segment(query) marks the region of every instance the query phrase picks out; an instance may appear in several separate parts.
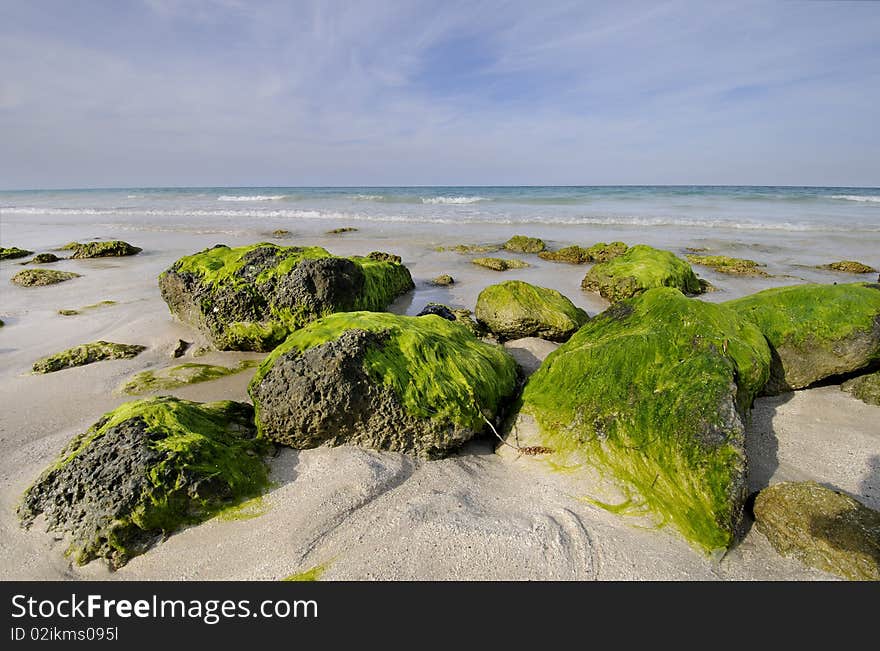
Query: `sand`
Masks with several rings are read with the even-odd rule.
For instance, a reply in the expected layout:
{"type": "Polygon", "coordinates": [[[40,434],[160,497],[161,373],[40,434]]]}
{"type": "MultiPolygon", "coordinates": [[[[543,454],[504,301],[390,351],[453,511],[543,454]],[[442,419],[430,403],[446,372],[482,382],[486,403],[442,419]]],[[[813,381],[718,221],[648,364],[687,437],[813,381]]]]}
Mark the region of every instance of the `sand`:
{"type": "MultiPolygon", "coordinates": [[[[720,560],[697,553],[672,530],[607,512],[582,499],[599,491],[593,479],[549,472],[534,459],[497,451],[492,439],[476,440],[448,459],[428,462],[401,455],[347,447],[295,451],[282,448],[271,461],[273,488],[238,519],[217,518],[174,534],[115,573],[99,560],[78,568],[64,557],[65,542],[37,526],[26,532],[19,527],[14,512],[19,496],[71,437],[128,398],[113,391],[135,372],[191,361],[231,365],[257,354],[216,352],[201,358],[169,358],[178,337],[201,344],[197,335],[171,318],[156,288],[156,275],[178,257],[217,242],[215,234],[170,239],[162,234],[114,234],[145,248],[145,253],[125,259],[61,262],[52,268],[82,272],[83,278],[50,288],[14,289],[7,281],[20,267],[9,261],[0,266],[4,328],[0,329],[0,447],[0,575],[5,579],[108,579],[112,580],[221,579],[275,580],[322,565],[324,580],[451,579],[675,580],[834,579],[777,554],[754,527],[720,560]],[[41,376],[28,374],[33,360],[71,346],[96,339],[147,345],[149,350],[133,360],[109,361],[41,376]],[[79,308],[109,298],[119,303],[68,318],[55,314],[60,308],[79,308]]],[[[850,493],[869,505],[880,509],[880,408],[865,405],[832,385],[756,401],[748,437],[751,491],[784,479],[813,479],[850,493]]],[[[480,288],[503,279],[518,278],[556,288],[593,314],[605,308],[604,300],[577,288],[586,269],[535,261],[536,268],[502,274],[476,268],[455,253],[428,253],[431,241],[395,247],[376,233],[373,238],[314,241],[340,253],[361,253],[379,248],[402,253],[415,278],[418,291],[395,304],[394,311],[416,313],[430,300],[472,308],[480,288]],[[451,288],[430,288],[428,278],[451,272],[458,282],[451,288]]],[[[245,399],[250,371],[211,382],[185,387],[170,393],[194,400],[245,399]]],[[[538,339],[507,344],[529,372],[556,346],[538,339]]],[[[747,281],[724,279],[720,300],[753,290],[747,281]]],[[[252,233],[221,238],[232,245],[259,241],[252,233]]],[[[33,248],[38,242],[15,242],[33,248]]]]}

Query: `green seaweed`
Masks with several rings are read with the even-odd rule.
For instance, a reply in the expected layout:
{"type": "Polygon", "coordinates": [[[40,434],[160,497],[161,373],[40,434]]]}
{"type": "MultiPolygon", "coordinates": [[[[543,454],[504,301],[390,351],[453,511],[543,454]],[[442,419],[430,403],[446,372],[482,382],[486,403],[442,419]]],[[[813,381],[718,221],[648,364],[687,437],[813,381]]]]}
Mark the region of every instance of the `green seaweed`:
{"type": "Polygon", "coordinates": [[[329,567],[329,563],[326,563],[312,567],[308,570],[298,573],[292,574],[282,579],[285,582],[311,582],[320,580],[325,571],[329,567]]]}
{"type": "Polygon", "coordinates": [[[153,392],[171,390],[182,386],[210,381],[257,367],[261,360],[242,360],[237,367],[231,368],[223,366],[195,363],[186,363],[157,371],[149,370],[138,373],[119,388],[119,393],[130,395],[140,395],[153,392]]]}
{"type": "Polygon", "coordinates": [[[521,412],[534,417],[539,426],[542,445],[554,450],[553,459],[560,466],[590,465],[615,478],[631,503],[618,509],[648,508],[664,523],[671,523],[697,547],[709,550],[730,546],[738,513],[732,511],[737,503],[737,479],[745,472],[742,432],[722,409],[734,398],[737,410],[744,415],[769,376],[770,351],[759,329],[724,306],[690,300],[673,288],[657,288],[621,302],[587,323],[565,344],[551,354],[525,386],[521,412]]]}
{"type": "Polygon", "coordinates": [[[112,300],[105,300],[99,302],[81,307],[79,310],[73,309],[64,309],[58,310],[58,314],[65,316],[79,315],[83,311],[92,310],[110,306],[117,304],[117,302],[112,300]]]}
{"type": "Polygon", "coordinates": [[[460,244],[450,247],[445,247],[441,246],[436,248],[437,252],[452,251],[465,255],[476,253],[486,253],[495,252],[501,249],[501,245],[495,244],[478,244],[472,245],[460,244]]]}
{"type": "Polygon", "coordinates": [[[687,294],[699,294],[702,290],[700,283],[689,264],[668,251],[661,250],[645,245],[637,245],[630,248],[623,254],[596,265],[587,273],[582,282],[582,289],[597,291],[612,303],[633,296],[648,289],[658,287],[673,287],[687,294]]]}
{"type": "Polygon", "coordinates": [[[493,332],[508,338],[519,336],[540,336],[556,340],[564,340],[589,319],[586,312],[572,304],[570,300],[558,291],[535,286],[522,281],[508,281],[484,288],[478,296],[476,308],[477,320],[487,325],[493,332]],[[525,330],[531,334],[524,334],[525,330]]]}
{"type": "Polygon", "coordinates": [[[546,246],[543,240],[537,238],[518,235],[514,235],[502,246],[506,250],[521,253],[539,253],[545,250],[546,246]]]}
{"type": "Polygon", "coordinates": [[[689,262],[709,267],[721,273],[737,275],[768,276],[768,274],[759,267],[766,266],[753,260],[719,255],[703,255],[689,254],[685,256],[689,262]]]}
{"type": "Polygon", "coordinates": [[[134,255],[142,251],[140,247],[133,246],[121,240],[113,240],[109,241],[99,241],[84,243],[72,242],[61,248],[68,250],[73,250],[72,259],[78,259],[104,257],[117,257],[134,255]]]}
{"type": "Polygon", "coordinates": [[[823,265],[819,265],[817,268],[843,272],[854,274],[877,273],[877,269],[856,261],[846,260],[842,260],[823,265]]]}
{"type": "Polygon", "coordinates": [[[0,247],[0,260],[15,259],[28,256],[34,252],[16,247],[0,247]]]}
{"type": "Polygon", "coordinates": [[[68,368],[85,365],[104,360],[123,359],[131,359],[147,348],[141,345],[123,344],[104,341],[98,341],[80,345],[41,359],[33,364],[32,372],[42,374],[54,372],[68,368]]]}
{"type": "Polygon", "coordinates": [[[73,279],[82,276],[77,273],[35,268],[21,271],[14,275],[11,279],[11,283],[24,287],[43,286],[55,284],[73,279]]]}
{"type": "Polygon", "coordinates": [[[471,262],[476,265],[497,271],[505,271],[511,269],[517,269],[530,267],[531,265],[524,261],[513,259],[506,259],[489,257],[471,259],[471,262]]]}
{"type": "Polygon", "coordinates": [[[226,507],[219,511],[214,517],[219,520],[229,522],[236,521],[251,520],[266,514],[270,509],[264,495],[257,495],[257,496],[226,507]]]}

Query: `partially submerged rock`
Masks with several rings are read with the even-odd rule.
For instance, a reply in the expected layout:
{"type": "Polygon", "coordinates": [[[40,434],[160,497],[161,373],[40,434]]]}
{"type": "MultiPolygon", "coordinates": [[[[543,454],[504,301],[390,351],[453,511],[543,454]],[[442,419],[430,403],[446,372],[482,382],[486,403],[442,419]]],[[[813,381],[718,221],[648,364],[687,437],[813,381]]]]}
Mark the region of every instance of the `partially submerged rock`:
{"type": "Polygon", "coordinates": [[[197,363],[188,363],[168,368],[157,370],[149,370],[138,373],[129,380],[118,389],[119,393],[130,395],[140,395],[153,392],[173,390],[182,386],[214,380],[259,366],[259,360],[242,360],[237,367],[232,368],[221,366],[197,363]]]}
{"type": "Polygon", "coordinates": [[[122,344],[104,341],[98,341],[90,343],[83,344],[39,360],[33,364],[33,373],[48,373],[105,360],[133,358],[142,352],[147,347],[139,345],[122,344]]]}
{"type": "Polygon", "coordinates": [[[605,262],[625,254],[629,248],[625,243],[618,241],[609,243],[599,242],[588,248],[587,252],[592,262],[605,262]]]}
{"type": "Polygon", "coordinates": [[[689,262],[709,267],[721,273],[736,275],[767,276],[769,275],[761,269],[764,265],[753,260],[737,258],[719,255],[704,255],[688,254],[686,257],[689,262]]]}
{"type": "Polygon", "coordinates": [[[472,245],[462,244],[461,244],[450,247],[437,247],[436,251],[453,251],[462,254],[485,253],[495,252],[501,249],[501,245],[495,244],[476,244],[472,245]]]}
{"type": "Polygon", "coordinates": [[[71,316],[78,315],[83,311],[88,311],[105,307],[111,306],[116,304],[116,301],[110,300],[104,300],[97,303],[84,306],[78,310],[76,309],[64,309],[58,310],[58,314],[65,316],[71,316]]]}
{"type": "Polygon", "coordinates": [[[660,522],[672,524],[697,547],[710,550],[729,547],[741,516],[746,491],[745,424],[752,401],[769,376],[770,351],[758,328],[724,306],[691,300],[673,288],[655,288],[617,304],[592,319],[547,358],[525,387],[517,423],[536,422],[536,438],[521,443],[552,452],[549,458],[553,468],[594,467],[614,481],[628,498],[623,504],[607,507],[617,512],[652,512],[660,522]]]}
{"type": "Polygon", "coordinates": [[[511,269],[525,268],[530,266],[527,262],[514,259],[506,259],[490,257],[485,257],[483,258],[477,258],[470,260],[473,264],[497,271],[505,271],[511,269]]]}
{"type": "Polygon", "coordinates": [[[587,273],[582,282],[582,289],[597,292],[612,303],[634,296],[648,289],[658,287],[671,287],[679,290],[683,293],[693,295],[703,292],[700,283],[689,264],[668,251],[661,250],[645,245],[637,245],[630,248],[623,254],[596,265],[587,273]]]}
{"type": "Polygon", "coordinates": [[[573,304],[567,297],[555,290],[536,286],[520,281],[508,281],[483,289],[478,297],[476,307],[476,319],[502,341],[527,337],[535,337],[556,341],[565,341],[579,328],[589,320],[587,313],[573,304]]]}
{"type": "Polygon", "coordinates": [[[44,269],[26,269],[15,274],[11,279],[12,283],[23,287],[44,286],[55,284],[73,279],[82,276],[78,273],[44,269]]]}
{"type": "Polygon", "coordinates": [[[436,277],[429,282],[435,286],[449,286],[455,283],[453,277],[447,274],[443,274],[436,277]]]}
{"type": "Polygon", "coordinates": [[[352,227],[341,227],[327,231],[327,234],[342,234],[350,232],[355,232],[359,229],[352,227]]]}
{"type": "Polygon", "coordinates": [[[850,393],[856,398],[868,404],[880,406],[880,370],[845,381],[841,386],[842,390],[850,393]]]}
{"type": "Polygon", "coordinates": [[[260,456],[264,445],[255,439],[252,406],[228,401],[204,404],[164,397],[125,403],[105,415],[88,430],[74,438],[55,461],[25,493],[18,511],[23,526],[30,526],[38,515],[44,514],[48,530],[68,534],[69,552],[80,565],[96,558],[105,558],[113,568],[118,568],[182,526],[204,520],[223,507],[260,492],[267,484],[267,470],[260,456]]]}
{"type": "Polygon", "coordinates": [[[0,247],[0,260],[15,259],[28,256],[34,252],[16,247],[0,247]]]}
{"type": "Polygon", "coordinates": [[[74,250],[71,258],[76,259],[107,257],[118,257],[134,255],[142,251],[142,249],[119,240],[113,240],[111,241],[95,241],[86,243],[72,242],[64,246],[65,249],[74,250]]]}
{"type": "Polygon", "coordinates": [[[754,510],[757,529],[766,536],[778,553],[787,556],[794,556],[807,565],[852,580],[880,580],[880,512],[869,508],[850,496],[807,480],[807,482],[784,482],[773,485],[761,491],[755,501],[754,510]]]}
{"type": "Polygon", "coordinates": [[[450,321],[456,321],[456,316],[450,308],[444,305],[437,303],[428,303],[416,316],[421,317],[431,315],[435,315],[450,321]]]}
{"type": "Polygon", "coordinates": [[[856,261],[844,260],[824,265],[819,265],[818,268],[855,274],[876,273],[877,269],[856,261]]]}
{"type": "Polygon", "coordinates": [[[413,453],[428,458],[443,456],[485,429],[485,419],[494,419],[517,387],[516,362],[500,347],[479,341],[465,327],[436,316],[410,317],[381,313],[359,312],[330,315],[297,331],[267,357],[248,388],[256,408],[256,422],[261,435],[273,441],[301,449],[323,445],[355,444],[376,449],[413,453]]]}
{"type": "Polygon", "coordinates": [[[724,304],[755,323],[767,339],[774,353],[774,361],[765,393],[772,395],[805,387],[830,376],[857,371],[880,358],[880,285],[856,283],[827,285],[806,284],[768,289],[724,304]]]}
{"type": "Polygon", "coordinates": [[[52,253],[41,253],[34,256],[31,260],[26,263],[21,264],[48,264],[60,261],[62,259],[52,253]]]}
{"type": "Polygon", "coordinates": [[[281,238],[288,237],[292,233],[286,229],[276,229],[271,232],[272,237],[281,238]]]}
{"type": "Polygon", "coordinates": [[[543,240],[537,238],[518,235],[513,235],[503,246],[504,250],[521,253],[539,253],[545,250],[546,246],[543,240]]]}
{"type": "Polygon", "coordinates": [[[398,296],[414,287],[409,271],[397,256],[376,252],[367,257],[337,258],[321,247],[282,247],[268,242],[233,249],[222,245],[180,259],[159,277],[160,291],[171,311],[182,321],[204,332],[218,349],[269,351],[284,340],[289,333],[325,314],[341,311],[382,310],[398,296]]]}
{"type": "Polygon", "coordinates": [[[599,242],[586,249],[576,245],[565,247],[556,251],[544,251],[539,253],[539,257],[546,260],[571,264],[584,264],[592,262],[606,262],[625,253],[628,248],[625,243],[618,241],[610,243],[599,242]]]}

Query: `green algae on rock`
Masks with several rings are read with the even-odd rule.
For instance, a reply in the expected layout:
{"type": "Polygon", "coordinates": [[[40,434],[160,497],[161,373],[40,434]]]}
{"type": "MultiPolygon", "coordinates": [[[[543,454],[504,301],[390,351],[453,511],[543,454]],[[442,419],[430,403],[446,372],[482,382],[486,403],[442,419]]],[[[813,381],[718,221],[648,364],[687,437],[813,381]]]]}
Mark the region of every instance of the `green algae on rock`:
{"type": "Polygon", "coordinates": [[[530,266],[528,262],[514,259],[506,259],[489,257],[471,259],[471,262],[476,265],[497,271],[505,271],[511,269],[515,269],[526,268],[530,266]]]}
{"type": "Polygon", "coordinates": [[[841,386],[841,390],[851,393],[852,396],[867,404],[880,406],[880,370],[872,373],[867,374],[845,381],[841,386]]]}
{"type": "Polygon", "coordinates": [[[270,235],[274,237],[281,238],[291,235],[291,231],[284,229],[277,229],[272,231],[270,235]]]}
{"type": "Polygon", "coordinates": [[[556,251],[544,251],[539,253],[539,257],[546,260],[571,264],[584,264],[592,262],[606,262],[625,253],[628,248],[625,243],[617,241],[610,243],[599,242],[586,249],[576,245],[565,247],[556,251]]]}
{"type": "Polygon", "coordinates": [[[62,259],[52,253],[41,253],[34,256],[31,260],[20,264],[48,264],[60,261],[62,259]]]}
{"type": "Polygon", "coordinates": [[[843,272],[854,274],[877,273],[877,269],[856,261],[844,260],[823,265],[819,265],[817,268],[843,272]]]}
{"type": "Polygon", "coordinates": [[[830,376],[857,371],[880,358],[880,285],[855,283],[827,285],[807,284],[774,288],[727,302],[726,306],[755,323],[767,339],[774,353],[774,360],[765,393],[772,395],[805,387],[830,376]]]}
{"type": "Polygon", "coordinates": [[[495,244],[478,244],[472,245],[461,244],[450,247],[436,247],[437,252],[452,251],[461,254],[486,253],[495,252],[501,249],[501,245],[495,244]]]}
{"type": "Polygon", "coordinates": [[[430,280],[430,284],[437,286],[449,286],[455,283],[453,277],[447,274],[442,274],[430,280]]]}
{"type": "Polygon", "coordinates": [[[122,344],[104,341],[97,341],[91,343],[83,344],[39,360],[33,364],[33,372],[41,374],[55,372],[63,369],[90,364],[99,361],[117,359],[130,359],[141,353],[147,347],[139,345],[122,344]]]}
{"type": "Polygon", "coordinates": [[[69,553],[81,565],[97,558],[105,558],[113,569],[121,566],[185,524],[201,522],[227,506],[260,493],[268,483],[267,469],[261,458],[266,443],[256,439],[251,405],[229,401],[202,404],[164,396],[126,403],[101,417],[89,430],[73,438],[54,463],[28,488],[17,511],[24,527],[30,526],[38,515],[44,514],[48,529],[70,535],[69,553]]]}
{"type": "Polygon", "coordinates": [[[107,257],[118,257],[134,255],[142,251],[142,249],[119,240],[113,240],[111,241],[97,241],[85,243],[73,242],[69,243],[61,248],[74,251],[71,258],[76,259],[107,257]]]}
{"type": "Polygon", "coordinates": [[[503,245],[503,249],[514,252],[523,253],[539,253],[545,250],[546,246],[543,240],[537,238],[518,235],[514,235],[503,245]]]}
{"type": "Polygon", "coordinates": [[[78,309],[64,309],[58,310],[58,314],[65,316],[71,316],[78,315],[83,311],[87,311],[110,306],[115,305],[117,301],[109,300],[104,300],[97,303],[88,305],[78,309]]]}
{"type": "Polygon", "coordinates": [[[766,266],[753,260],[717,255],[701,255],[689,254],[685,256],[689,262],[709,267],[721,273],[736,275],[767,276],[769,275],[759,267],[766,266]]]}
{"type": "Polygon", "coordinates": [[[810,481],[802,482],[784,482],[773,485],[761,491],[755,500],[754,511],[757,529],[766,536],[778,553],[797,558],[806,565],[852,580],[880,580],[880,512],[869,508],[850,496],[810,481]]]}
{"type": "Polygon", "coordinates": [[[443,456],[485,429],[485,418],[494,419],[517,388],[516,363],[502,347],[478,340],[466,327],[434,315],[411,317],[382,313],[358,312],[332,314],[295,332],[266,358],[248,388],[256,408],[256,422],[261,435],[275,442],[302,449],[323,445],[355,444],[376,449],[412,453],[428,458],[443,456]]]}
{"type": "Polygon", "coordinates": [[[172,390],[186,385],[204,382],[213,380],[254,368],[260,364],[260,360],[242,360],[237,367],[230,367],[197,363],[188,363],[158,370],[149,370],[138,373],[119,388],[119,393],[130,395],[140,395],[160,391],[172,390]]]}
{"type": "Polygon", "coordinates": [[[569,299],[556,290],[539,287],[520,281],[509,281],[484,288],[478,296],[476,307],[476,319],[502,341],[526,337],[535,337],[556,341],[565,341],[579,328],[589,320],[587,313],[573,304],[569,299]]]}
{"type": "Polygon", "coordinates": [[[28,256],[34,252],[16,247],[0,247],[0,260],[15,259],[28,256]]]}
{"type": "Polygon", "coordinates": [[[334,229],[325,232],[329,235],[342,234],[352,232],[356,232],[360,229],[353,227],[342,227],[334,229]]]}
{"type": "Polygon", "coordinates": [[[549,355],[524,388],[518,419],[534,419],[540,432],[536,444],[552,450],[551,462],[557,467],[593,467],[613,480],[630,499],[615,510],[648,511],[664,523],[672,524],[695,546],[710,551],[730,546],[741,515],[746,492],[745,426],[752,401],[769,376],[770,351],[759,329],[724,306],[691,300],[673,288],[654,288],[634,298],[621,301],[588,322],[565,343],[549,355]]]}
{"type": "Polygon", "coordinates": [[[269,351],[292,332],[317,318],[333,312],[360,310],[382,310],[398,296],[414,287],[409,271],[391,254],[375,252],[366,257],[337,258],[321,247],[285,247],[267,243],[234,248],[220,245],[181,259],[159,276],[160,291],[171,311],[182,321],[203,331],[218,349],[269,351]]]}
{"type": "Polygon", "coordinates": [[[637,245],[630,248],[623,254],[601,263],[596,264],[585,276],[581,285],[583,289],[597,292],[612,303],[634,296],[648,289],[658,287],[673,287],[686,294],[698,294],[702,292],[701,284],[689,264],[668,251],[661,250],[645,245],[637,245]]]}
{"type": "Polygon", "coordinates": [[[46,286],[70,280],[82,276],[78,273],[44,269],[27,269],[17,273],[11,278],[10,282],[19,286],[23,287],[46,286]]]}

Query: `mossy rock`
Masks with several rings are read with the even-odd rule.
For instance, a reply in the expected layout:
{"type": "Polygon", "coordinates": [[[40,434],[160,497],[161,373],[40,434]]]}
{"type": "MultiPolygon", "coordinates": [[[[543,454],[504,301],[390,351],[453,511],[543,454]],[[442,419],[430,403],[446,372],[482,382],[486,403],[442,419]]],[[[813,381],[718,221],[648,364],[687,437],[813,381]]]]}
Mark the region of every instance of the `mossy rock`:
{"type": "Polygon", "coordinates": [[[521,253],[539,253],[545,250],[546,246],[543,240],[537,238],[518,235],[514,235],[502,246],[506,250],[521,253]]]}
{"type": "Polygon", "coordinates": [[[78,273],[44,269],[26,269],[15,274],[11,279],[12,283],[22,287],[45,286],[55,284],[73,279],[82,276],[78,273]]]}
{"type": "Polygon", "coordinates": [[[610,243],[599,242],[586,249],[576,245],[568,246],[553,252],[545,251],[539,253],[539,257],[546,260],[571,264],[584,264],[594,262],[606,262],[625,253],[629,247],[624,243],[619,241],[610,243]]]}
{"type": "Polygon", "coordinates": [[[546,359],[524,388],[517,423],[536,422],[537,439],[526,443],[552,450],[549,460],[554,468],[593,467],[617,484],[630,499],[609,509],[626,513],[653,513],[660,523],[673,525],[696,547],[709,551],[729,547],[741,516],[746,492],[745,426],[752,401],[769,376],[770,349],[758,328],[724,306],[689,299],[674,288],[653,288],[632,299],[621,301],[587,323],[546,359]]]}
{"type": "Polygon", "coordinates": [[[31,260],[26,263],[21,264],[49,264],[57,262],[63,259],[52,253],[41,253],[34,256],[31,260]]]}
{"type": "Polygon", "coordinates": [[[119,240],[114,240],[110,241],[99,241],[84,243],[72,242],[62,247],[73,251],[71,258],[76,259],[80,259],[106,257],[121,257],[134,255],[142,251],[142,249],[119,240]]]}
{"type": "Polygon", "coordinates": [[[718,255],[704,255],[688,254],[686,257],[689,262],[709,267],[718,272],[732,275],[767,276],[769,275],[760,268],[765,265],[749,259],[744,259],[718,255]]]}
{"type": "Polygon", "coordinates": [[[15,259],[25,257],[34,253],[32,251],[26,250],[16,247],[0,247],[0,260],[15,259]]]}
{"type": "Polygon", "coordinates": [[[360,229],[353,227],[342,227],[334,229],[325,232],[329,235],[342,234],[352,232],[356,232],[360,229]]]}
{"type": "Polygon", "coordinates": [[[841,385],[841,389],[849,393],[866,404],[880,406],[880,371],[871,373],[847,380],[841,385]]]}
{"type": "Polygon", "coordinates": [[[447,274],[443,274],[436,277],[431,280],[430,283],[435,286],[449,286],[455,283],[453,277],[447,274]]]}
{"type": "Polygon", "coordinates": [[[429,459],[443,456],[485,429],[485,418],[494,419],[517,389],[517,364],[502,347],[478,340],[466,327],[437,316],[409,317],[384,313],[356,312],[330,315],[295,332],[265,359],[248,390],[256,407],[256,422],[261,435],[272,441],[301,449],[323,445],[355,444],[376,449],[412,453],[429,459]]]}
{"type": "Polygon", "coordinates": [[[128,402],[106,414],[85,432],[75,437],[25,493],[18,511],[23,526],[29,526],[39,514],[44,514],[48,529],[70,535],[69,553],[79,565],[103,557],[116,569],[183,526],[205,520],[224,507],[261,492],[268,483],[267,469],[261,458],[266,443],[256,440],[251,405],[227,401],[203,404],[166,397],[128,402]]]}
{"type": "Polygon", "coordinates": [[[257,360],[242,360],[237,367],[230,367],[197,363],[187,363],[155,371],[149,370],[138,373],[125,383],[118,389],[119,393],[130,395],[141,395],[147,393],[172,390],[184,386],[214,380],[257,367],[261,363],[257,360]]]}
{"type": "Polygon", "coordinates": [[[287,237],[291,235],[291,231],[284,229],[276,229],[271,232],[270,235],[277,238],[283,238],[287,237]]]}
{"type": "Polygon", "coordinates": [[[450,247],[437,247],[437,251],[441,252],[446,251],[453,251],[460,254],[465,255],[476,253],[489,253],[498,251],[502,248],[501,245],[495,244],[476,244],[470,245],[464,244],[460,244],[450,247]]]}
{"type": "Polygon", "coordinates": [[[778,553],[797,558],[806,565],[852,580],[880,581],[880,512],[869,508],[846,494],[825,487],[814,482],[784,482],[773,485],[761,491],[755,501],[754,510],[757,529],[766,536],[778,553]]]}
{"type": "Polygon", "coordinates": [[[536,286],[520,281],[509,281],[484,288],[479,294],[476,306],[476,319],[502,341],[527,337],[536,337],[560,342],[565,341],[585,323],[590,319],[587,313],[573,304],[567,297],[555,290],[536,286]]]}
{"type": "Polygon", "coordinates": [[[284,340],[291,332],[320,317],[333,312],[363,310],[384,310],[396,297],[414,288],[410,273],[397,256],[376,251],[365,257],[337,258],[321,247],[285,247],[267,243],[234,248],[221,245],[181,259],[159,276],[160,291],[171,311],[182,321],[203,331],[217,349],[268,351],[284,340]]]}
{"type": "Polygon", "coordinates": [[[581,285],[583,289],[597,292],[612,303],[634,296],[648,289],[659,287],[672,287],[686,294],[694,295],[703,292],[700,283],[689,264],[668,251],[661,250],[645,245],[637,245],[630,248],[623,254],[601,263],[596,264],[585,276],[581,285]]]}
{"type": "Polygon", "coordinates": [[[104,341],[99,341],[80,345],[39,360],[33,364],[33,372],[41,374],[55,372],[63,369],[85,365],[104,360],[119,359],[130,359],[141,353],[147,347],[139,345],[122,344],[104,341]]]}
{"type": "Polygon", "coordinates": [[[511,269],[515,269],[526,268],[530,266],[528,262],[514,259],[506,259],[490,257],[472,259],[471,262],[476,265],[497,271],[505,271],[511,269]]]}
{"type": "Polygon", "coordinates": [[[877,273],[877,269],[856,261],[844,260],[824,265],[817,266],[817,268],[849,273],[854,274],[877,273]]]}
{"type": "Polygon", "coordinates": [[[808,284],[768,289],[724,304],[756,324],[766,337],[774,352],[774,361],[770,380],[764,392],[771,395],[805,387],[831,376],[857,371],[880,358],[880,285],[857,283],[826,285],[808,284]]]}
{"type": "Polygon", "coordinates": [[[609,243],[599,242],[588,248],[587,252],[590,257],[591,261],[599,263],[608,261],[618,257],[626,253],[629,247],[625,243],[618,241],[609,243]]]}

